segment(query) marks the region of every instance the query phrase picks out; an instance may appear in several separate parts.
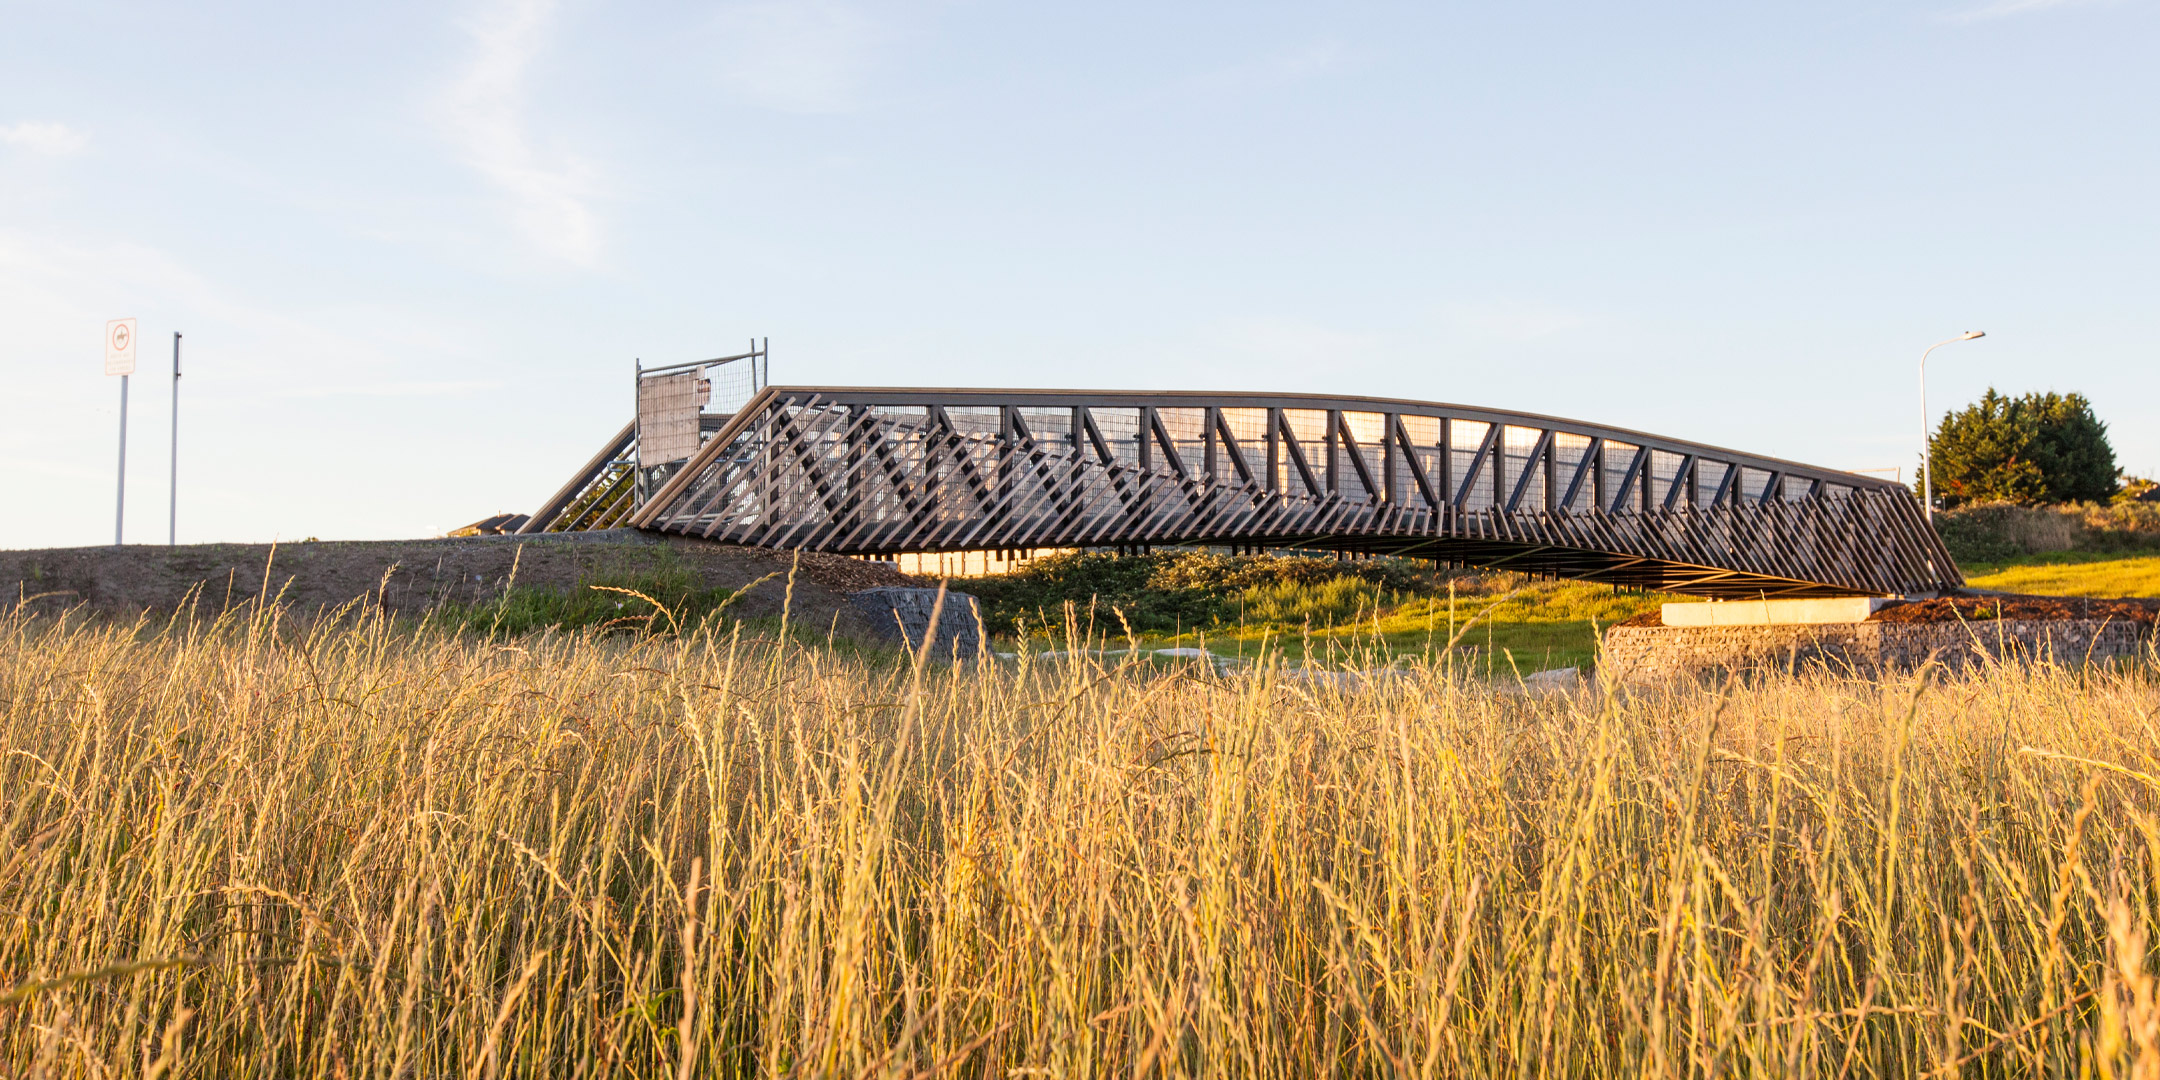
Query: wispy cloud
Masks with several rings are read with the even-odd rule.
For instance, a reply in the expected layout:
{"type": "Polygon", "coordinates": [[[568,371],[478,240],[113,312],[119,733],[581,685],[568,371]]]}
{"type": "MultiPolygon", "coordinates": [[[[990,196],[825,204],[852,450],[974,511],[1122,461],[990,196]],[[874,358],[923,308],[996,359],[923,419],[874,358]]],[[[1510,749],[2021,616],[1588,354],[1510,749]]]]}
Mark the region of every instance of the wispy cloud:
{"type": "Polygon", "coordinates": [[[722,6],[709,24],[722,80],[755,103],[782,111],[815,113],[846,112],[858,106],[862,86],[884,36],[883,26],[860,7],[837,0],[744,0],[722,6]]]}
{"type": "Polygon", "coordinates": [[[513,222],[526,241],[539,250],[577,264],[590,264],[597,259],[602,243],[598,218],[588,203],[593,193],[593,169],[576,155],[561,151],[547,153],[535,147],[526,115],[529,71],[551,37],[555,4],[550,0],[492,0],[463,24],[476,46],[469,68],[440,101],[440,123],[465,162],[508,198],[513,222]]]}
{"type": "Polygon", "coordinates": [[[89,144],[89,136],[58,122],[47,123],[24,121],[10,126],[0,127],[0,142],[22,151],[52,157],[65,157],[81,152],[89,144]]]}
{"type": "Polygon", "coordinates": [[[1994,2],[1975,8],[1950,14],[1947,18],[1954,22],[1970,22],[1985,21],[2061,8],[2111,2],[2111,0],[1994,0],[1994,2]]]}

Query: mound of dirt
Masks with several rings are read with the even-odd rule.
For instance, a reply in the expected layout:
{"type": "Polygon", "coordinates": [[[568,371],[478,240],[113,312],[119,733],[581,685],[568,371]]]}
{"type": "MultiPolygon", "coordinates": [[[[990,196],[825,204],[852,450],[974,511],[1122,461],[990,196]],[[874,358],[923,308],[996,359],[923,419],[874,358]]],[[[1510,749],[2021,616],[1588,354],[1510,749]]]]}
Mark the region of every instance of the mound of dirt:
{"type": "Polygon", "coordinates": [[[2160,611],[2160,599],[2115,599],[2021,595],[1977,595],[1904,602],[1889,605],[1876,612],[1869,621],[1903,623],[1994,620],[2046,621],[2099,619],[2151,625],[2160,611]]]}
{"type": "Polygon", "coordinates": [[[0,551],[0,604],[26,603],[40,611],[80,608],[114,616],[170,612],[189,602],[198,613],[212,615],[260,597],[275,597],[301,613],[319,612],[362,599],[398,614],[416,616],[440,604],[493,602],[512,586],[569,589],[599,576],[632,575],[686,564],[708,588],[738,588],[768,575],[778,575],[749,591],[733,609],[750,617],[778,615],[787,599],[790,572],[794,575],[791,617],[802,625],[828,626],[849,637],[884,637],[846,597],[867,588],[921,584],[888,565],[838,556],[741,547],[625,529],[525,537],[491,536],[405,541],[308,542],[274,545],[228,544],[106,547],[0,551]]]}

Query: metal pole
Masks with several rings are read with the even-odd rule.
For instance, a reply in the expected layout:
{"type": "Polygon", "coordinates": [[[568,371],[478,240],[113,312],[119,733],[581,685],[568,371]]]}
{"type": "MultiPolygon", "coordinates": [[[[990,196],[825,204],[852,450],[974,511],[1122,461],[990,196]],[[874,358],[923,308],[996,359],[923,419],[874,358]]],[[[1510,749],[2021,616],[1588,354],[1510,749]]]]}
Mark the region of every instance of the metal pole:
{"type": "Polygon", "coordinates": [[[1923,483],[1923,507],[1926,520],[1932,526],[1931,449],[1930,416],[1927,404],[1925,384],[1925,367],[1928,356],[1938,344],[1924,351],[1920,366],[1920,402],[1922,418],[1921,441],[1922,458],[1921,467],[1923,483]]]}
{"type": "Polygon", "coordinates": [[[642,358],[634,358],[633,429],[632,459],[633,470],[632,501],[634,510],[643,507],[646,483],[642,461],[642,358]]]}
{"type": "Polygon", "coordinates": [[[121,387],[118,474],[116,504],[115,547],[121,546],[122,542],[124,519],[125,465],[129,376],[121,375],[121,387]]]}
{"type": "Polygon", "coordinates": [[[1926,402],[1925,375],[1927,358],[1935,349],[1947,344],[1974,339],[1986,336],[1984,331],[1967,331],[1962,335],[1936,343],[1924,351],[1920,364],[1920,399],[1922,414],[1922,456],[1921,469],[1923,484],[1923,508],[1926,521],[1932,527],[1931,424],[1926,402]]]}
{"type": "Polygon", "coordinates": [[[181,333],[176,331],[173,336],[173,372],[170,477],[169,546],[176,546],[177,528],[177,454],[178,390],[181,373],[180,360],[181,333]]]}

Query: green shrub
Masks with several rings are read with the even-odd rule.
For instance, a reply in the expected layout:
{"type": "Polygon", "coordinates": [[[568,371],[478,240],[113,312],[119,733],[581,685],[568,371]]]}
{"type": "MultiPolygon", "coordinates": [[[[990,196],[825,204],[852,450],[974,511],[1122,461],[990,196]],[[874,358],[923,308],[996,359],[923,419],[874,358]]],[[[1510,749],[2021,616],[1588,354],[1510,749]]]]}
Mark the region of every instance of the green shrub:
{"type": "Polygon", "coordinates": [[[2065,551],[2133,552],[2160,550],[2160,504],[2146,503],[2084,504],[2032,507],[2003,503],[1970,505],[1937,513],[1935,523],[1953,557],[1961,563],[1998,563],[2026,556],[2065,551]]]}

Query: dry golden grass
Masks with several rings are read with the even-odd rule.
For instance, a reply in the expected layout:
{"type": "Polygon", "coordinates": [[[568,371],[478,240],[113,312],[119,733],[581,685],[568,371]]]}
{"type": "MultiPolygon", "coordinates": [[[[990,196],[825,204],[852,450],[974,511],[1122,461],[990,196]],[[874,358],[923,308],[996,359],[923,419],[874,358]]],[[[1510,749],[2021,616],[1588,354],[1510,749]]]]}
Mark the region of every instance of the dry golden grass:
{"type": "Polygon", "coordinates": [[[204,626],[109,628],[0,617],[0,1064],[8,1077],[977,1076],[2160,1076],[2160,1020],[2152,948],[2160,901],[2160,691],[2146,674],[1989,669],[1926,688],[1808,676],[1632,697],[1506,695],[1438,669],[1364,684],[1054,665],[938,670],[726,638],[472,640],[354,620],[293,630],[265,614],[204,626]]]}
{"type": "Polygon", "coordinates": [[[1989,572],[1968,577],[1968,584],[1977,588],[2030,594],[2106,598],[2160,596],[2160,556],[2107,559],[2051,560],[2041,556],[2019,565],[1986,568],[1989,572]]]}

